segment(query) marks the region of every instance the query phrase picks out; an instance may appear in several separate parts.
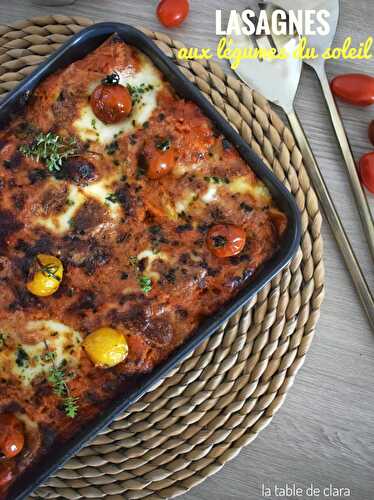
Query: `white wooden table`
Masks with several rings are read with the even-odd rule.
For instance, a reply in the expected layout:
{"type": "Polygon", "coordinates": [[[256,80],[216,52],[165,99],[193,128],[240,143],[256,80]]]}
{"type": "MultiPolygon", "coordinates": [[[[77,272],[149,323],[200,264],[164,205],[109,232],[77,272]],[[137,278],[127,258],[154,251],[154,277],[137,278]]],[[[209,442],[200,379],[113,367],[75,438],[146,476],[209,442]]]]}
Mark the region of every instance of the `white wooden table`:
{"type": "MultiPolygon", "coordinates": [[[[325,223],[324,230],[327,293],[313,346],[284,405],[271,424],[254,442],[218,473],[184,496],[185,500],[262,499],[262,485],[273,487],[294,484],[305,489],[312,483],[322,489],[330,486],[351,489],[350,498],[356,500],[372,500],[374,496],[374,399],[372,391],[374,380],[374,334],[370,329],[329,229],[325,223]]],[[[337,144],[317,82],[310,70],[305,68],[298,96],[297,107],[312,145],[370,285],[374,288],[374,268],[371,262],[337,144]]],[[[54,13],[83,15],[98,20],[117,20],[162,31],[155,16],[156,0],[78,0],[74,5],[62,7],[40,7],[27,0],[0,0],[0,24],[42,14],[54,13]]],[[[215,35],[215,9],[242,9],[247,6],[245,0],[191,0],[192,8],[188,22],[170,34],[190,46],[215,47],[217,39],[215,35]]],[[[341,14],[336,41],[340,46],[346,36],[352,35],[355,45],[373,33],[374,17],[374,0],[341,0],[341,14]]],[[[374,107],[363,109],[342,105],[341,109],[356,158],[371,149],[367,137],[367,125],[374,116],[374,107]]],[[[358,71],[374,74],[374,59],[370,61],[331,62],[327,67],[329,75],[358,71]]],[[[307,496],[288,495],[289,499],[311,498],[307,496]]],[[[371,206],[374,210],[374,196],[370,197],[371,206]]],[[[312,498],[328,498],[321,495],[312,498]]]]}

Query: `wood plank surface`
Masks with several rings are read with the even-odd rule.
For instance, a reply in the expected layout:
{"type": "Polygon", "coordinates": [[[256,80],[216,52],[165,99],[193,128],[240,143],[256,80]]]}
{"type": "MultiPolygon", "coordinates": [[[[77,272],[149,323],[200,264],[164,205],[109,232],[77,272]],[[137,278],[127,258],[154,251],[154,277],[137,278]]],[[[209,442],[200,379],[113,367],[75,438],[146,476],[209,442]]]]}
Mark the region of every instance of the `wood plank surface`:
{"type": "MultiPolygon", "coordinates": [[[[183,496],[185,500],[262,499],[262,485],[271,487],[295,484],[305,489],[311,484],[322,489],[331,485],[352,490],[349,498],[356,500],[372,500],[374,496],[374,334],[370,330],[345,267],[326,224],[324,228],[326,277],[327,291],[315,339],[303,369],[299,373],[285,403],[268,428],[249,446],[219,472],[183,496]]],[[[374,288],[374,270],[364,238],[348,181],[342,165],[342,159],[317,82],[310,69],[304,68],[296,106],[309,138],[370,285],[374,288]]],[[[73,5],[62,7],[41,7],[28,0],[0,1],[0,24],[42,14],[54,13],[83,15],[96,20],[117,20],[162,31],[154,13],[157,2],[153,0],[79,0],[73,5]]],[[[190,46],[215,47],[217,40],[215,33],[215,9],[246,8],[245,0],[191,0],[191,15],[185,25],[169,34],[190,46]]],[[[335,43],[340,46],[346,36],[352,35],[355,45],[373,33],[374,15],[374,0],[342,0],[340,21],[335,43]]],[[[371,149],[367,137],[367,125],[374,116],[374,108],[359,109],[346,105],[340,105],[341,110],[356,158],[371,149]]],[[[330,62],[327,67],[330,76],[345,72],[362,71],[374,75],[374,59],[368,61],[330,62]]],[[[288,495],[289,499],[312,498],[328,498],[322,495],[312,497],[305,495],[288,495]]],[[[374,195],[369,202],[374,210],[374,195]]]]}

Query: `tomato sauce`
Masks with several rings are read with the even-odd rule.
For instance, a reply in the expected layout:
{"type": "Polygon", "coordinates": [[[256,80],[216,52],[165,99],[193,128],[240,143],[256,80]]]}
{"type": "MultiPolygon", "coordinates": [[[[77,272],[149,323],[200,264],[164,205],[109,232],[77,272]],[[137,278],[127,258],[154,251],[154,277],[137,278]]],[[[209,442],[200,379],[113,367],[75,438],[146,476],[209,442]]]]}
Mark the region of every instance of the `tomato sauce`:
{"type": "MultiPolygon", "coordinates": [[[[54,390],[48,370],[25,385],[13,374],[14,356],[5,362],[7,379],[0,379],[0,413],[10,413],[27,420],[23,450],[15,457],[1,461],[0,490],[4,492],[14,478],[56,442],[67,439],[104,408],[107,403],[130,388],[134,378],[152,370],[189,337],[204,317],[215,312],[239,291],[257,269],[277,251],[288,219],[274,205],[269,193],[234,148],[214,127],[195,104],[179,98],[160,74],[162,84],[155,94],[155,106],[147,121],[117,135],[110,144],[81,138],[75,124],[84,109],[90,105],[90,92],[113,70],[132,76],[141,70],[143,60],[138,51],[114,37],[92,53],[44,80],[32,95],[23,113],[14,119],[0,134],[0,329],[6,333],[6,340],[0,343],[0,350],[36,345],[44,340],[44,331],[30,332],[26,327],[30,321],[53,320],[80,332],[82,338],[105,325],[125,332],[129,349],[127,360],[110,369],[96,368],[82,348],[76,364],[62,368],[68,376],[69,394],[79,402],[76,418],[68,417],[60,396],[54,390]],[[58,257],[64,266],[64,276],[55,294],[38,298],[27,290],[26,285],[34,259],[39,253],[58,257]],[[78,153],[64,159],[60,171],[50,172],[44,161],[22,153],[22,146],[31,148],[39,134],[51,133],[64,138],[74,138],[78,153]],[[241,243],[232,254],[211,251],[206,239],[211,227],[224,224],[240,227],[241,243]],[[53,221],[72,207],[83,193],[84,199],[71,214],[68,231],[58,232],[42,221],[53,221]],[[108,179],[110,195],[101,200],[87,189],[108,179]],[[149,166],[155,157],[161,159],[148,175],[149,166]],[[151,289],[145,291],[142,280],[146,276],[151,289]],[[160,165],[162,158],[168,161],[167,167],[160,165]]],[[[17,362],[25,362],[17,353],[17,362]]]]}

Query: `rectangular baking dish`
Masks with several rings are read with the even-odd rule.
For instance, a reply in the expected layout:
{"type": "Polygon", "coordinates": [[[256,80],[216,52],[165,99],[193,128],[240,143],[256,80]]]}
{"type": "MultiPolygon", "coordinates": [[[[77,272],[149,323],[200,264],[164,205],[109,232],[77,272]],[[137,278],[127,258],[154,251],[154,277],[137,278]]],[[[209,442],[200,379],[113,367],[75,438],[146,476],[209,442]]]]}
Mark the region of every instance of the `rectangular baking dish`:
{"type": "Polygon", "coordinates": [[[259,178],[265,183],[279,207],[286,213],[289,222],[288,227],[283,237],[279,251],[251,277],[247,285],[223,308],[203,322],[192,336],[179,348],[174,352],[173,356],[149,374],[143,375],[132,383],[131,393],[124,394],[122,399],[111,402],[103,413],[96,418],[70,440],[55,447],[37,463],[30,467],[14,484],[9,491],[8,498],[13,500],[25,498],[39,485],[43,482],[86,443],[91,440],[119,414],[139,398],[181,361],[204,340],[218,329],[222,323],[232,315],[288,264],[296,251],[300,240],[300,216],[294,198],[241,137],[215,109],[195,86],[182,74],[174,63],[165,56],[152,40],[138,30],[126,24],[106,22],[90,26],[74,36],[42,64],[0,103],[0,126],[5,126],[12,115],[22,109],[29,95],[42,79],[59,69],[84,56],[96,48],[113,33],[117,33],[124,41],[143,51],[164,74],[179,95],[186,99],[194,101],[214,124],[235,146],[243,158],[250,166],[259,178]]]}

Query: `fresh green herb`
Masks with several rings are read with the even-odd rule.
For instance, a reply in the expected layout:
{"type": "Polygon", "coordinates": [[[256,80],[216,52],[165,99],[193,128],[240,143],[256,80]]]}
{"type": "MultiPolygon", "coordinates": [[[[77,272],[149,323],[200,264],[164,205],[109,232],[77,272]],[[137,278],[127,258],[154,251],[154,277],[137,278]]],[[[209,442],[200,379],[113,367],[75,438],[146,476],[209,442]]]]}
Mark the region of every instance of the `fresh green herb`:
{"type": "Polygon", "coordinates": [[[47,351],[44,355],[44,359],[50,361],[52,365],[47,381],[53,386],[53,392],[58,396],[62,398],[65,412],[68,417],[73,418],[77,415],[78,409],[78,398],[72,396],[70,392],[69,387],[66,381],[68,377],[63,368],[66,364],[66,359],[61,363],[60,367],[56,367],[56,353],[50,350],[46,341],[44,341],[47,351]]]}
{"type": "Polygon", "coordinates": [[[48,363],[49,362],[54,361],[55,357],[55,353],[51,351],[47,351],[40,356],[41,360],[48,363]]]}
{"type": "Polygon", "coordinates": [[[205,176],[204,179],[207,183],[208,182],[216,184],[228,184],[229,182],[229,181],[225,176],[224,178],[216,176],[205,176]]]}
{"type": "Polygon", "coordinates": [[[105,147],[107,148],[105,148],[108,155],[112,155],[117,151],[119,146],[117,141],[114,141],[105,147]]]}
{"type": "Polygon", "coordinates": [[[139,272],[139,262],[137,257],[135,256],[131,256],[130,255],[129,260],[130,265],[134,268],[135,274],[136,274],[139,286],[143,292],[143,293],[147,294],[148,293],[152,290],[152,279],[144,275],[140,275],[139,272]]]}
{"type": "Polygon", "coordinates": [[[114,204],[119,202],[119,200],[117,194],[113,193],[110,193],[105,199],[107,203],[112,203],[114,204]]]}
{"type": "Polygon", "coordinates": [[[94,117],[91,121],[91,126],[95,131],[96,129],[96,120],[94,117]]]}
{"type": "Polygon", "coordinates": [[[24,368],[25,368],[28,366],[29,362],[29,357],[25,350],[20,346],[17,347],[16,356],[16,362],[17,366],[24,368]]]}
{"type": "Polygon", "coordinates": [[[115,70],[114,72],[106,76],[102,81],[103,84],[110,85],[118,85],[120,81],[120,77],[118,73],[115,70]]]}
{"type": "Polygon", "coordinates": [[[216,248],[224,247],[227,243],[227,240],[225,236],[221,235],[217,235],[212,238],[213,239],[213,243],[216,248]]]}
{"type": "Polygon", "coordinates": [[[39,266],[41,272],[44,276],[52,278],[59,282],[61,281],[61,278],[56,274],[58,271],[58,266],[55,264],[51,264],[43,265],[39,259],[37,257],[37,262],[39,266]]]}
{"type": "Polygon", "coordinates": [[[154,89],[154,85],[148,84],[143,83],[137,86],[133,86],[129,84],[127,84],[127,88],[132,98],[132,104],[135,105],[141,102],[143,95],[148,92],[154,89]]]}
{"type": "Polygon", "coordinates": [[[76,203],[72,200],[68,198],[67,197],[66,204],[68,206],[74,206],[75,204],[76,203]]]}
{"type": "Polygon", "coordinates": [[[69,396],[64,399],[64,409],[67,416],[71,418],[75,418],[78,412],[79,407],[78,404],[79,398],[77,397],[69,396]]]}
{"type": "Polygon", "coordinates": [[[30,157],[37,161],[43,161],[50,172],[56,172],[60,171],[64,160],[79,153],[76,140],[74,137],[64,138],[51,132],[46,133],[40,133],[30,145],[25,144],[21,145],[19,149],[25,156],[30,157]]]}
{"type": "Polygon", "coordinates": [[[160,150],[161,151],[165,152],[166,151],[170,148],[171,144],[171,140],[168,138],[165,139],[157,142],[156,143],[156,148],[160,150]]]}
{"type": "Polygon", "coordinates": [[[149,293],[152,289],[152,279],[144,275],[138,277],[138,282],[141,289],[145,294],[149,293]]]}

